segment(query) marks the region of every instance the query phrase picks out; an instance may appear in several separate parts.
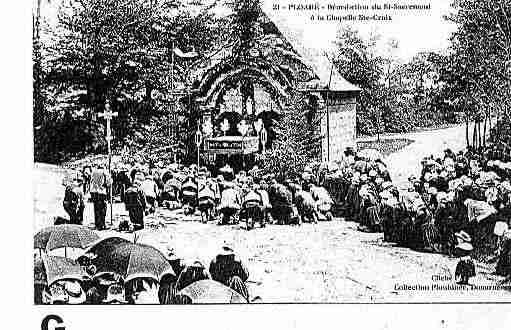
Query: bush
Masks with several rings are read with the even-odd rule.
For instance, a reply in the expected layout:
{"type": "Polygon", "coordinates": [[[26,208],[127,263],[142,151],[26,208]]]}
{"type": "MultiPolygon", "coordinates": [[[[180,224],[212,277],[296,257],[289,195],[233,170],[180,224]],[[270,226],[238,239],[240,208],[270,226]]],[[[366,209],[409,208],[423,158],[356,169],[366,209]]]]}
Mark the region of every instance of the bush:
{"type": "Polygon", "coordinates": [[[320,157],[321,139],[315,128],[318,123],[309,123],[306,117],[309,108],[304,104],[298,104],[296,107],[284,109],[282,115],[277,124],[276,131],[276,138],[273,142],[272,147],[263,154],[257,156],[256,161],[261,170],[261,174],[274,174],[279,181],[283,181],[284,179],[301,175],[305,166],[315,161],[318,161],[320,157]]]}

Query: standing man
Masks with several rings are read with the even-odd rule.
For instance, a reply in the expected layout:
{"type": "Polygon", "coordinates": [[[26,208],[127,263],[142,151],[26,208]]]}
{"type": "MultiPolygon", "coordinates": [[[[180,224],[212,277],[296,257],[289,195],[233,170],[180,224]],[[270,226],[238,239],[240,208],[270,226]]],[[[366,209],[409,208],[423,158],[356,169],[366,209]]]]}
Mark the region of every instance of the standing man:
{"type": "Polygon", "coordinates": [[[107,190],[110,184],[110,176],[107,171],[104,167],[105,166],[101,164],[92,171],[91,178],[91,185],[90,189],[91,197],[93,203],[94,209],[95,226],[97,230],[102,230],[106,229],[105,222],[106,213],[107,209],[107,190]]]}
{"type": "Polygon", "coordinates": [[[125,195],[125,207],[129,214],[130,220],[133,225],[134,231],[140,230],[144,228],[144,215],[146,207],[146,197],[143,190],[140,187],[141,183],[139,180],[135,180],[131,186],[126,190],[125,195]]]}
{"type": "Polygon", "coordinates": [[[81,173],[76,173],[73,178],[72,182],[67,186],[66,186],[64,199],[63,202],[63,206],[65,210],[68,214],[70,218],[70,223],[72,224],[83,225],[83,215],[85,206],[84,201],[84,196],[81,185],[82,185],[82,178],[81,173]]]}
{"type": "Polygon", "coordinates": [[[85,195],[90,191],[91,172],[92,172],[91,166],[87,164],[87,165],[84,166],[82,170],[83,182],[83,191],[85,195]]]}
{"type": "Polygon", "coordinates": [[[128,169],[125,164],[121,165],[120,169],[117,175],[118,182],[119,186],[119,190],[121,201],[122,202],[126,201],[125,200],[125,192],[131,185],[131,180],[129,175],[128,174],[128,169]]]}
{"type": "Polygon", "coordinates": [[[140,187],[143,191],[145,195],[147,204],[149,208],[149,213],[155,213],[155,212],[157,205],[157,201],[159,194],[159,190],[157,185],[152,175],[147,175],[143,181],[141,181],[141,183],[140,187]]]}

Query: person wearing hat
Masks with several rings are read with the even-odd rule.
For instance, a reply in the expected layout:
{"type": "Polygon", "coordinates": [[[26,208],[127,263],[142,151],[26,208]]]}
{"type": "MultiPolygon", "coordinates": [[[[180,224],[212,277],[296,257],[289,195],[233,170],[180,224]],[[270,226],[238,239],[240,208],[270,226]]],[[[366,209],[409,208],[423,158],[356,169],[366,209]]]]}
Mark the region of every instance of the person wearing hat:
{"type": "Polygon", "coordinates": [[[50,286],[50,290],[52,298],[52,304],[68,304],[72,305],[81,304],[85,303],[86,299],[85,293],[81,286],[80,282],[77,280],[73,280],[67,279],[65,280],[61,280],[54,283],[50,286]]]}
{"type": "Polygon", "coordinates": [[[211,275],[200,260],[197,259],[192,262],[188,263],[179,275],[176,282],[176,291],[180,291],[191,284],[198,281],[211,279],[211,275]]]}
{"type": "Polygon", "coordinates": [[[324,219],[328,221],[332,221],[333,219],[332,209],[334,202],[329,193],[324,187],[312,184],[309,189],[312,196],[316,202],[316,208],[318,217],[322,220],[324,219]]]}
{"type": "Polygon", "coordinates": [[[181,198],[180,194],[181,190],[181,183],[173,173],[167,172],[168,173],[165,179],[164,187],[161,196],[162,205],[169,209],[175,209],[181,207],[181,198]]]}
{"type": "Polygon", "coordinates": [[[83,183],[83,191],[85,195],[88,193],[89,193],[91,180],[92,168],[89,164],[87,164],[83,167],[82,171],[83,183]]]}
{"type": "Polygon", "coordinates": [[[507,279],[511,279],[511,231],[508,227],[508,229],[503,231],[502,235],[502,239],[501,246],[502,246],[498,261],[496,267],[496,273],[497,275],[506,277],[507,279]]]}
{"type": "Polygon", "coordinates": [[[93,305],[102,304],[107,295],[108,288],[112,285],[121,284],[122,286],[122,281],[119,275],[112,273],[99,273],[94,276],[86,292],[86,304],[91,304],[93,305]]]}
{"type": "Polygon", "coordinates": [[[197,205],[197,201],[198,185],[193,175],[188,175],[183,183],[181,187],[181,193],[182,201],[184,208],[185,214],[193,214],[197,205]]]}
{"type": "Polygon", "coordinates": [[[473,262],[471,255],[473,249],[472,245],[468,242],[464,242],[456,245],[456,253],[460,258],[455,270],[455,278],[458,284],[465,285],[469,284],[469,279],[476,275],[474,262],[473,262]]]}
{"type": "Polygon", "coordinates": [[[158,289],[158,281],[151,277],[136,277],[125,283],[125,295],[129,304],[139,304],[144,305],[155,304],[159,304],[158,289]]]}
{"type": "Polygon", "coordinates": [[[108,195],[110,187],[111,181],[111,177],[107,170],[103,167],[105,166],[101,164],[92,171],[91,178],[91,186],[90,191],[91,197],[93,204],[94,212],[95,226],[97,230],[102,230],[106,229],[105,220],[106,216],[108,195]]]}
{"type": "Polygon", "coordinates": [[[263,212],[263,198],[257,189],[258,185],[253,184],[249,184],[246,188],[243,193],[242,202],[242,206],[240,214],[240,219],[244,219],[247,223],[247,230],[253,229],[255,225],[255,221],[259,221],[261,228],[265,228],[265,216],[263,212]],[[250,219],[252,219],[252,223],[248,223],[250,219]]]}
{"type": "Polygon", "coordinates": [[[277,224],[282,225],[286,225],[291,223],[293,212],[293,199],[292,192],[284,185],[278,182],[274,179],[269,189],[269,195],[270,203],[272,206],[271,212],[272,216],[277,222],[277,224]]]}
{"type": "Polygon", "coordinates": [[[440,191],[437,196],[438,206],[433,210],[434,214],[435,224],[438,229],[438,231],[440,238],[440,249],[444,252],[452,255],[454,251],[454,234],[457,230],[459,226],[459,223],[457,211],[452,201],[452,195],[440,191]]]}
{"type": "Polygon", "coordinates": [[[222,215],[222,216],[218,224],[221,225],[226,225],[230,223],[232,217],[240,210],[241,206],[241,198],[239,192],[232,181],[226,181],[224,184],[224,188],[221,194],[221,198],[219,207],[219,211],[222,215]]]}
{"type": "Polygon", "coordinates": [[[201,213],[201,218],[202,222],[206,223],[212,219],[214,214],[216,191],[216,187],[212,181],[206,180],[200,187],[198,193],[198,207],[201,213]]]}
{"type": "Polygon", "coordinates": [[[177,293],[176,287],[177,277],[174,273],[165,273],[161,278],[159,282],[158,297],[159,303],[163,305],[174,304],[177,293]]]}
{"type": "Polygon", "coordinates": [[[148,174],[145,178],[145,180],[141,182],[140,189],[143,191],[146,198],[146,204],[149,209],[148,210],[149,213],[155,213],[156,208],[157,204],[157,200],[159,195],[159,189],[157,185],[153,176],[148,174]]]}
{"type": "Polygon", "coordinates": [[[104,304],[108,304],[112,305],[117,304],[127,304],[125,293],[125,290],[123,286],[119,284],[116,284],[109,286],[107,290],[106,297],[103,301],[104,304]]]}
{"type": "Polygon", "coordinates": [[[300,223],[305,222],[318,223],[318,218],[316,202],[311,193],[302,189],[299,185],[295,194],[295,202],[300,219],[300,223]]]}
{"type": "Polygon", "coordinates": [[[131,185],[125,192],[125,207],[128,212],[130,220],[133,225],[133,230],[140,230],[144,228],[144,218],[147,200],[144,191],[140,187],[141,183],[136,179],[131,185]]]}
{"type": "Polygon", "coordinates": [[[232,167],[227,164],[223,167],[219,169],[220,173],[224,176],[225,180],[230,181],[234,180],[234,171],[232,167]]]}
{"type": "Polygon", "coordinates": [[[53,283],[53,284],[49,286],[46,290],[43,291],[42,296],[42,300],[43,304],[51,304],[58,305],[67,304],[68,302],[69,297],[66,292],[64,286],[59,284],[60,283],[53,283]]]}
{"type": "Polygon", "coordinates": [[[389,242],[395,242],[395,231],[394,216],[393,218],[394,212],[394,208],[398,202],[388,190],[384,190],[378,194],[381,200],[380,207],[380,213],[382,228],[384,236],[384,241],[389,242]]]}
{"type": "Polygon", "coordinates": [[[70,223],[72,224],[83,225],[83,215],[85,207],[84,196],[82,188],[82,176],[80,173],[76,173],[73,177],[73,180],[65,189],[63,204],[63,208],[68,214],[70,218],[70,223]]]}
{"type": "Polygon", "coordinates": [[[360,172],[354,172],[349,186],[346,193],[345,201],[347,205],[347,219],[357,220],[358,215],[360,210],[360,202],[361,200],[359,192],[360,186],[360,172]]]}
{"type": "Polygon", "coordinates": [[[169,245],[166,249],[165,255],[167,260],[171,266],[173,271],[177,278],[185,267],[186,265],[184,260],[181,255],[174,247],[169,245]]]}
{"type": "Polygon", "coordinates": [[[221,283],[229,287],[239,293],[249,301],[249,296],[247,287],[245,283],[249,279],[249,274],[248,270],[239,257],[228,244],[224,244],[216,256],[216,257],[211,260],[209,270],[212,279],[221,283]]]}
{"type": "Polygon", "coordinates": [[[257,183],[254,187],[261,197],[263,204],[263,213],[265,224],[270,223],[268,224],[273,224],[273,219],[271,214],[272,206],[270,202],[270,199],[268,191],[269,191],[269,185],[264,181],[260,181],[258,185],[257,183]]]}
{"type": "Polygon", "coordinates": [[[392,182],[388,181],[384,181],[381,185],[381,189],[384,191],[385,190],[389,190],[392,186],[393,188],[393,186],[392,182]]]}

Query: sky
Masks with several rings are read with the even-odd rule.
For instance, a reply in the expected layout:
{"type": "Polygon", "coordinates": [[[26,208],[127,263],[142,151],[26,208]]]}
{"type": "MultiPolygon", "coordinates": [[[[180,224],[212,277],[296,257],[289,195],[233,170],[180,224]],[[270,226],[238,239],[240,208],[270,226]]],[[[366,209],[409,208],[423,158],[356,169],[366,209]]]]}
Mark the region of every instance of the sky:
{"type": "MultiPolygon", "coordinates": [[[[284,19],[291,29],[298,31],[301,35],[303,42],[312,48],[319,48],[327,51],[332,49],[336,34],[341,25],[350,25],[359,30],[362,36],[367,37],[373,32],[381,34],[383,40],[394,39],[398,41],[399,47],[395,55],[403,61],[409,60],[416,54],[422,51],[442,51],[448,48],[450,34],[455,31],[455,26],[444,20],[443,16],[449,13],[451,0],[315,0],[262,0],[265,11],[284,19]],[[382,7],[384,3],[405,5],[412,4],[425,5],[429,4],[432,9],[423,11],[400,11],[389,10],[377,11],[381,15],[392,15],[392,21],[351,22],[325,21],[310,21],[311,15],[320,14],[324,16],[330,13],[339,16],[351,14],[357,15],[364,12],[356,11],[347,11],[343,10],[331,11],[324,9],[308,11],[304,10],[288,10],[290,4],[297,6],[318,4],[319,6],[334,5],[369,5],[378,4],[382,7]],[[272,10],[275,4],[280,5],[281,10],[277,11],[272,10]]],[[[55,22],[55,17],[58,5],[63,0],[53,0],[49,3],[43,0],[42,14],[51,22],[55,22]]],[[[372,16],[375,12],[370,9],[367,13],[372,16]]],[[[215,0],[203,0],[204,4],[215,0]]]]}

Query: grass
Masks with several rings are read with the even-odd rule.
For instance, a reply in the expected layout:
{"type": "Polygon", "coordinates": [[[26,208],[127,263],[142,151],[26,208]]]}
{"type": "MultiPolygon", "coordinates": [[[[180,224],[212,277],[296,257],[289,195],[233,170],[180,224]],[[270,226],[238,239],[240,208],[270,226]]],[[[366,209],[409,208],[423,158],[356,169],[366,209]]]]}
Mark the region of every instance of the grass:
{"type": "Polygon", "coordinates": [[[369,149],[375,149],[379,151],[382,155],[387,156],[400,150],[406,147],[414,142],[413,140],[405,138],[389,138],[387,139],[382,139],[379,141],[375,140],[367,141],[361,141],[357,142],[357,146],[358,150],[369,149]]]}

